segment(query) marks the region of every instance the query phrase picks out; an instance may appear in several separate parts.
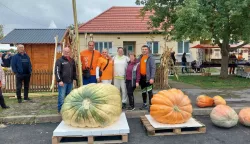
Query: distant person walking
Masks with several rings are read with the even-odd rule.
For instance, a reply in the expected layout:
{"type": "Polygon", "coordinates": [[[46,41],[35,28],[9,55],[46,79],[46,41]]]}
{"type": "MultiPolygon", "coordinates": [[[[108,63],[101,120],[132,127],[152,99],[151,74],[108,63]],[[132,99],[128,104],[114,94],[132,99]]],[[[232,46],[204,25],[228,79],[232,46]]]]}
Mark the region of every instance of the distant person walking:
{"type": "Polygon", "coordinates": [[[187,73],[188,73],[187,68],[186,64],[187,65],[186,53],[184,52],[182,56],[182,74],[184,74],[184,68],[186,72],[187,73]]]}

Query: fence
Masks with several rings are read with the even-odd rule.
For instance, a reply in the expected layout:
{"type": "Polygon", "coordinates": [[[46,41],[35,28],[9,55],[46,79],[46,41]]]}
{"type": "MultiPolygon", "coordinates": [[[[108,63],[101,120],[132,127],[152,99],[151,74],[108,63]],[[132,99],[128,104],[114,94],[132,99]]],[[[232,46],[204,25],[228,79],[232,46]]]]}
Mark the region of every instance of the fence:
{"type": "MultiPolygon", "coordinates": [[[[30,79],[30,83],[29,92],[49,92],[50,90],[51,83],[52,79],[52,74],[53,74],[51,70],[37,70],[33,71],[30,79]]],[[[16,82],[14,73],[10,71],[6,71],[5,73],[5,77],[6,83],[5,90],[2,91],[8,93],[12,92],[15,92],[16,90],[16,82]]],[[[55,81],[55,85],[54,90],[57,91],[57,85],[55,81]]]]}
{"type": "MultiPolygon", "coordinates": [[[[30,83],[29,92],[49,92],[50,90],[51,83],[52,79],[52,74],[53,74],[51,70],[37,70],[33,71],[31,76],[30,83]]],[[[5,74],[6,83],[5,90],[2,91],[5,93],[17,92],[16,91],[16,82],[14,73],[10,71],[6,71],[5,74]]],[[[162,68],[158,67],[156,70],[155,82],[154,87],[156,89],[163,89],[167,88],[165,84],[164,83],[163,75],[164,71],[162,68]]],[[[55,81],[55,89],[53,90],[57,91],[57,85],[55,81]]]]}

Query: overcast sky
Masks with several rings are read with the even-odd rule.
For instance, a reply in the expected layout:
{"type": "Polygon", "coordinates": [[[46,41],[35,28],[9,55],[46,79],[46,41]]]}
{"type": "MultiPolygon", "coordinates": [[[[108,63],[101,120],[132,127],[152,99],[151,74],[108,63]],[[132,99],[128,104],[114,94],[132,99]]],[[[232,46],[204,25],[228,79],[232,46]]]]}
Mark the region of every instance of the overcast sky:
{"type": "MultiPolygon", "coordinates": [[[[15,28],[49,28],[50,24],[53,20],[57,28],[65,28],[69,25],[74,23],[73,16],[72,4],[72,0],[0,0],[0,24],[4,24],[4,33],[5,35],[15,28]]],[[[136,6],[135,3],[136,0],[76,0],[77,7],[78,21],[81,22],[85,22],[93,18],[104,11],[113,6],[136,6]]]]}

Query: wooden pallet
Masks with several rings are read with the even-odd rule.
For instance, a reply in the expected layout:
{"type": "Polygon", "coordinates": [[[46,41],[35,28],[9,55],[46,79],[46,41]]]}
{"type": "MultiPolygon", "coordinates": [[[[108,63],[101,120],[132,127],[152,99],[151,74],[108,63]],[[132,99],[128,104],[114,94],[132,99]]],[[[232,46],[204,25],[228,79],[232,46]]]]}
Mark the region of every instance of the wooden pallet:
{"type": "Polygon", "coordinates": [[[107,135],[103,136],[105,135],[99,136],[69,136],[65,137],[64,135],[64,137],[56,136],[52,136],[52,144],[78,144],[78,143],[81,144],[85,143],[89,144],[98,143],[123,143],[128,142],[128,135],[126,134],[123,134],[119,135],[107,135]],[[82,140],[77,142],[63,142],[61,143],[62,138],[63,139],[66,139],[69,138],[71,139],[74,138],[78,139],[76,138],[82,138],[86,140],[82,140]],[[116,137],[116,139],[113,138],[116,137]]]}
{"type": "Polygon", "coordinates": [[[143,125],[147,132],[148,136],[156,136],[173,135],[190,134],[206,133],[206,126],[200,122],[196,120],[196,121],[202,125],[202,127],[187,127],[189,128],[185,127],[171,128],[161,129],[157,129],[152,126],[149,121],[146,117],[147,116],[141,116],[141,121],[143,125]]]}
{"type": "Polygon", "coordinates": [[[106,127],[101,128],[101,127],[94,128],[90,128],[86,127],[87,128],[73,127],[69,125],[68,125],[63,121],[61,122],[53,132],[52,139],[52,144],[60,144],[58,143],[65,144],[69,144],[86,143],[90,144],[95,143],[119,143],[128,142],[128,135],[130,132],[129,125],[128,125],[125,113],[122,113],[119,119],[114,123],[113,124],[106,127]]]}

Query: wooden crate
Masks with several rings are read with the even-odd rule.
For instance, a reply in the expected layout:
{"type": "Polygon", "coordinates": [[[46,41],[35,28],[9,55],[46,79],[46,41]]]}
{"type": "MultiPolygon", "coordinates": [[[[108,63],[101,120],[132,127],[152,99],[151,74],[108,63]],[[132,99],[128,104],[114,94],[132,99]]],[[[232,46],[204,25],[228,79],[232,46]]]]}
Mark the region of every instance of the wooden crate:
{"type": "Polygon", "coordinates": [[[141,121],[144,127],[145,128],[148,135],[149,136],[157,136],[174,135],[191,134],[207,133],[206,132],[206,126],[200,122],[195,119],[198,123],[202,125],[201,127],[184,127],[186,126],[180,127],[174,127],[176,128],[166,127],[165,129],[161,128],[162,129],[156,128],[154,128],[146,117],[147,116],[141,116],[141,121]]]}
{"type": "Polygon", "coordinates": [[[71,142],[64,142],[61,144],[77,144],[77,143],[81,144],[85,143],[89,144],[98,143],[123,143],[128,142],[128,134],[120,134],[122,135],[118,134],[120,135],[107,135],[103,136],[105,135],[97,136],[69,136],[65,137],[64,135],[64,137],[56,136],[52,136],[52,144],[60,144],[62,139],[65,138],[84,138],[87,140],[83,140],[76,142],[77,141],[71,142]],[[118,139],[114,139],[114,137],[119,137],[118,139]]]}

